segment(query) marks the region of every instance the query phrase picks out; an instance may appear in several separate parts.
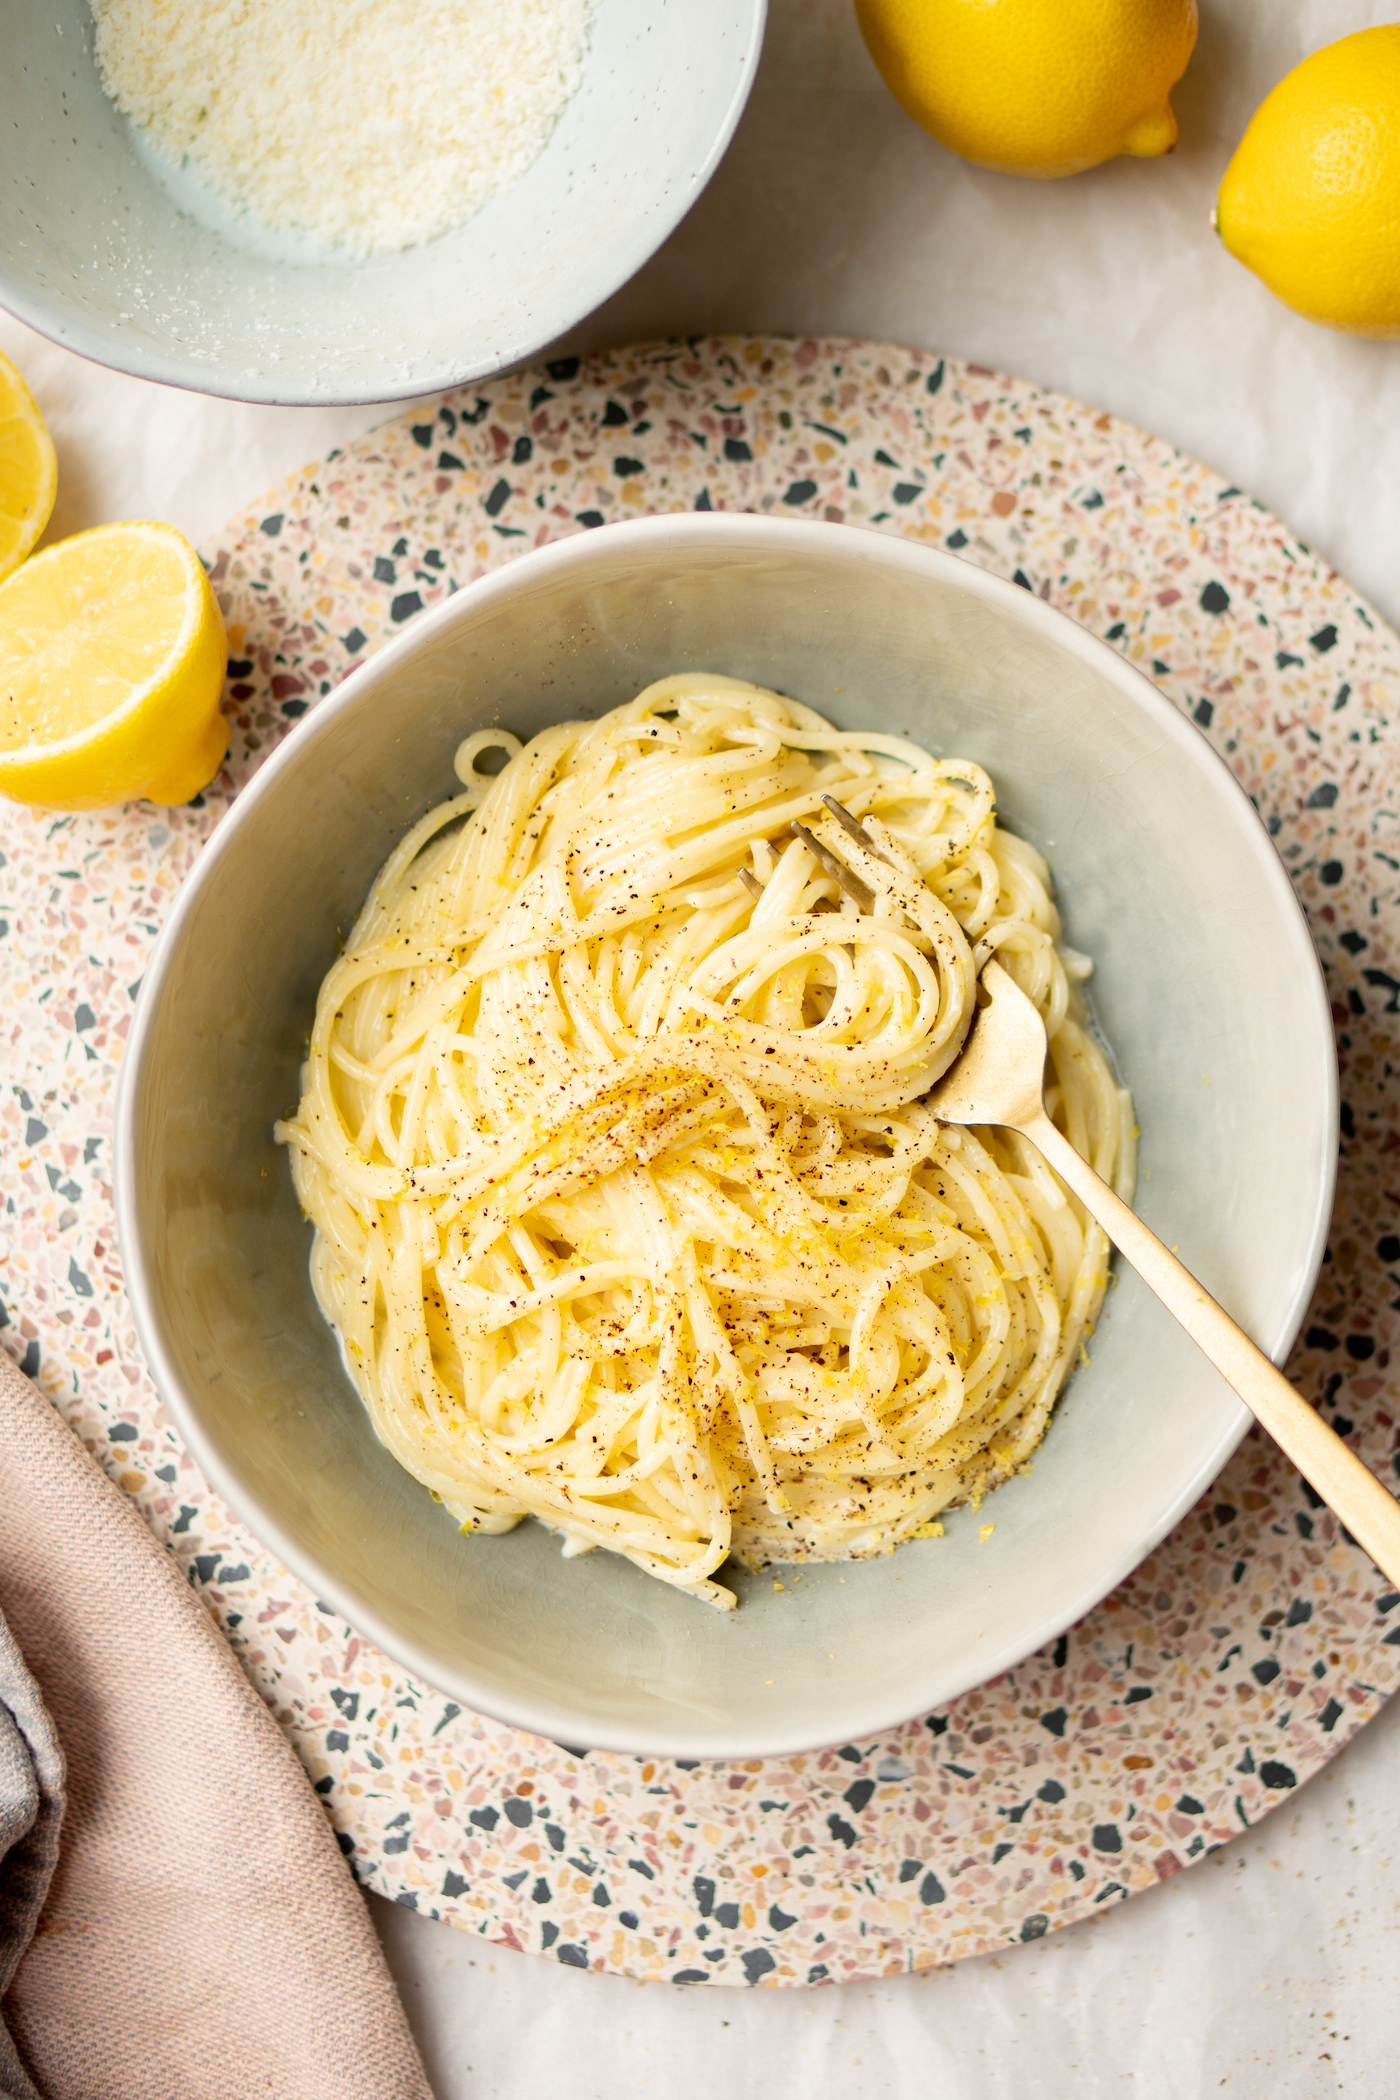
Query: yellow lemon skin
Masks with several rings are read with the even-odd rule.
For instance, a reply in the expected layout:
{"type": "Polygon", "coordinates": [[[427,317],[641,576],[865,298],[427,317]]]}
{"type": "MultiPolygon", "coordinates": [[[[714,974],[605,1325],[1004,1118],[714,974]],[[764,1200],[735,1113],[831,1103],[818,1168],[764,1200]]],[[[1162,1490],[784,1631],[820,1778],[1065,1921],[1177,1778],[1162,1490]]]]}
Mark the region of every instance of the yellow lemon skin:
{"type": "Polygon", "coordinates": [[[913,118],[956,154],[992,169],[1041,179],[1075,174],[1120,154],[1156,156],[1173,150],[1178,133],[1168,93],[1184,71],[1197,38],[1197,0],[855,0],[858,25],[888,86],[913,118]]]}
{"type": "Polygon", "coordinates": [[[1216,210],[1217,227],[1225,247],[1285,303],[1309,319],[1343,331],[1375,337],[1400,337],[1400,23],[1359,31],[1313,54],[1280,82],[1257,110],[1222,179],[1216,210]]]}
{"type": "Polygon", "coordinates": [[[57,477],[54,447],[42,417],[19,371],[0,353],[0,580],[9,575],[29,554],[49,521],[55,498],[57,477]]]}
{"type": "Polygon", "coordinates": [[[90,810],[141,797],[165,805],[188,801],[215,775],[228,747],[228,726],[218,708],[228,655],[222,615],[196,552],[174,527],[143,521],[102,527],[58,542],[0,583],[0,793],[23,803],[59,810],[90,810]]]}

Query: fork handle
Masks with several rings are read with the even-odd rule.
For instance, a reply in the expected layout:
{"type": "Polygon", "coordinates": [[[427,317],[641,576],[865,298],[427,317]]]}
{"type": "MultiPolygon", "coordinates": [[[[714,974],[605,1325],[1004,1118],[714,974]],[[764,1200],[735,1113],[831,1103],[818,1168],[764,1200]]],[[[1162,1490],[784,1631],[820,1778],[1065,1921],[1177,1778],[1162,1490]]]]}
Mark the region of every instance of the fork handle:
{"type": "Polygon", "coordinates": [[[1355,1455],[1204,1288],[1085,1161],[1044,1113],[1017,1125],[1090,1212],[1140,1276],[1191,1337],[1389,1580],[1400,1588],[1400,1503],[1355,1455]]]}

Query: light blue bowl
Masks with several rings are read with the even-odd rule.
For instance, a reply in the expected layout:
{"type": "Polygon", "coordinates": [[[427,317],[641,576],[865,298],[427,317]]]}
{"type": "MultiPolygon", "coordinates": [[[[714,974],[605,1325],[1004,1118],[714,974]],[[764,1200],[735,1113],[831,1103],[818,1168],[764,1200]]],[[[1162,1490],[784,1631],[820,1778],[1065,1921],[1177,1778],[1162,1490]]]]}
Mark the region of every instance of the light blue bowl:
{"type": "Polygon", "coordinates": [[[1095,1007],[1133,1089],[1142,1135],[1140,1214],[1277,1360],[1297,1333],[1323,1256],[1337,1156],[1337,1072],[1327,997],[1307,926],[1275,849],[1243,791],[1197,729],[1116,651],[1028,593],[965,562],[877,532],[759,515],[678,513],[584,532],[519,559],[421,615],[306,716],[225,815],[177,901],[144,980],[121,1072],[115,1187],[125,1276],[147,1364],[202,1472],[263,1542],[375,1645],[465,1706],[564,1742],[659,1756],[764,1757],[873,1736],[1010,1668],[1080,1618],[1145,1556],[1204,1490],[1246,1431],[1247,1410],[1139,1280],[1121,1266],[1102,1320],[1029,1471],[947,1520],[946,1535],[858,1565],[807,1565],[800,1586],[738,1571],[741,1610],[717,1614],[607,1552],[565,1562],[556,1539],[532,1522],[504,1537],[466,1537],[378,1440],[309,1285],[310,1235],[272,1126],[294,1101],[318,987],[378,868],[403,832],[452,787],[452,753],[468,731],[501,722],[520,736],[614,705],[680,667],[706,668],[780,687],[851,727],[881,727],[988,766],[1007,825],[1051,853],[1069,941],[1095,957],[1095,1007]]]}
{"type": "Polygon", "coordinates": [[[251,401],[323,404],[404,398],[496,373],[528,358],[591,311],[638,270],[696,200],[724,152],[747,98],[761,47],[766,0],[595,0],[581,84],[533,166],[463,226],[420,248],[367,261],[338,260],[240,221],[194,180],[165,171],[104,94],[93,57],[93,25],[87,0],[0,0],[0,303],[36,330],[97,361],[141,377],[251,401]]]}

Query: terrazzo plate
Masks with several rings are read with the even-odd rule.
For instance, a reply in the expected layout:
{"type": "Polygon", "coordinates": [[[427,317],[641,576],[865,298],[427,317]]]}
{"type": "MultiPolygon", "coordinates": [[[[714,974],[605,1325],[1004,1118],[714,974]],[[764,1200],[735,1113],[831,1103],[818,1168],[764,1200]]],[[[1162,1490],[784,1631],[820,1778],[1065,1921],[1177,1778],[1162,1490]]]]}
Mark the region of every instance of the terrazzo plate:
{"type": "Polygon", "coordinates": [[[735,339],[645,347],[556,364],[458,393],[292,478],[206,551],[230,625],[231,763],[197,807],[53,818],[5,808],[0,995],[7,1045],[0,1164],[8,1237],[6,1342],[181,1560],[303,1757],[356,1870],[373,1888],[466,1929],[574,1965],[680,1982],[797,1984],[896,1972],[1028,1940],[1179,1871],[1281,1802],[1373,1713],[1400,1677],[1399,1602],[1273,1448],[1252,1434],[1205,1497],[1122,1586],[1068,1633],[1012,1671],[900,1729],[809,1756],[702,1765],[572,1751],[473,1716],[387,1662],[255,1544],[212,1495],[171,1429],[138,1356],[113,1245],[109,1155],[112,1084],[151,940],[203,841],[282,731],[416,611],[527,546],[610,518],[666,509],[745,508],[841,519],[933,542],[1024,584],[1124,650],[1215,743],[1273,831],[1327,971],[1342,1063],[1342,1159],[1329,1256],[1289,1372],[1383,1478],[1398,1470],[1391,1355],[1400,1300],[1400,1128],[1394,1080],[1400,1009],[1400,835],[1396,757],[1400,643],[1340,580],[1249,499],[1149,436],[1028,384],[889,344],[735,339]]]}

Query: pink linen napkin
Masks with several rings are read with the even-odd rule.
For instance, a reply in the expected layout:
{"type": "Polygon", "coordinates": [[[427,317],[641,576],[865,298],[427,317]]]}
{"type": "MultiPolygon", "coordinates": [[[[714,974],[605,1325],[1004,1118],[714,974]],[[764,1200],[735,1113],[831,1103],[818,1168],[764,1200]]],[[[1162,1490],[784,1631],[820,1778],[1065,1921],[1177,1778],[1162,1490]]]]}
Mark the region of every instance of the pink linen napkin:
{"type": "Polygon", "coordinates": [[[67,1795],[57,1862],[35,1935],[16,1970],[2,2012],[26,2069],[47,2100],[252,2100],[431,2100],[430,2088],[362,1901],[303,1768],[174,1563],[38,1390],[0,1353],[0,1609],[39,1689],[67,1761],[67,1795]]]}

